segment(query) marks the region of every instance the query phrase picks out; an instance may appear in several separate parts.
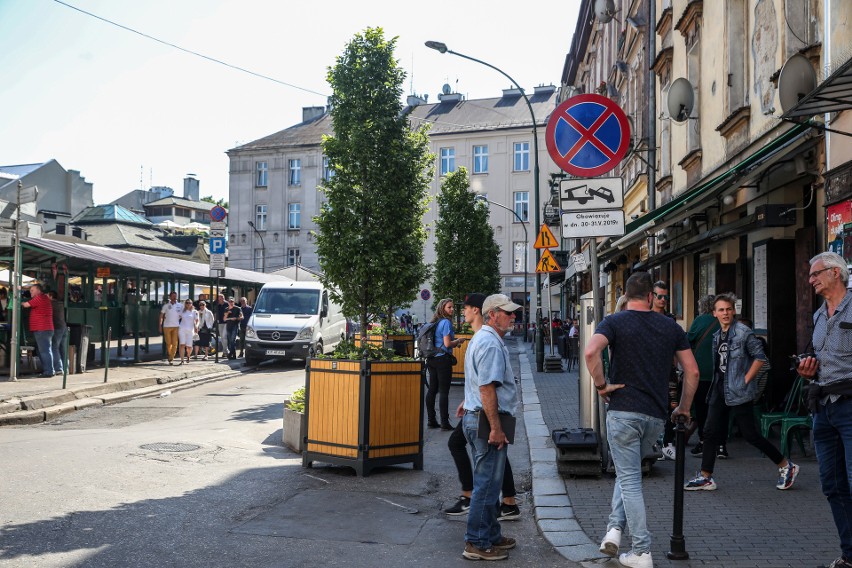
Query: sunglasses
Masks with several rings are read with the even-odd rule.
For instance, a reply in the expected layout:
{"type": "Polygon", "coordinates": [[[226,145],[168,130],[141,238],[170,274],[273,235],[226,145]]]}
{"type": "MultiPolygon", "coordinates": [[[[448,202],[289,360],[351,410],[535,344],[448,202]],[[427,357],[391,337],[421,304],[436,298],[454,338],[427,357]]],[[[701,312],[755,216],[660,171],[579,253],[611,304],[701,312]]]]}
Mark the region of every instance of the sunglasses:
{"type": "Polygon", "coordinates": [[[668,300],[670,296],[665,294],[654,294],[655,298],[659,300],[668,300]]]}

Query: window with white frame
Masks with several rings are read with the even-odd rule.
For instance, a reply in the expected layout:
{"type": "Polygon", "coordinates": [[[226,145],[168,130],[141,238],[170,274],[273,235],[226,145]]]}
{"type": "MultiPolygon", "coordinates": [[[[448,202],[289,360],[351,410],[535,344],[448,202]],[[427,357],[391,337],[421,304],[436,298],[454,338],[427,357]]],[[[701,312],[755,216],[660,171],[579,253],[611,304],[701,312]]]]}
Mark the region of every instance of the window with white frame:
{"type": "Polygon", "coordinates": [[[288,248],[287,250],[288,266],[292,266],[296,265],[300,263],[300,252],[298,248],[288,248]]]}
{"type": "MultiPolygon", "coordinates": [[[[529,206],[529,192],[525,191],[514,193],[514,210],[518,217],[525,222],[528,222],[529,206]]],[[[516,217],[513,221],[517,221],[516,217]]]]}
{"type": "Polygon", "coordinates": [[[525,242],[521,241],[517,241],[513,243],[513,272],[518,273],[524,273],[524,267],[525,242]]]}
{"type": "Polygon", "coordinates": [[[268,163],[265,161],[258,161],[256,164],[256,187],[268,187],[268,163]]]}
{"type": "Polygon", "coordinates": [[[300,229],[301,209],[301,203],[290,203],[288,206],[288,229],[300,229]]]}
{"type": "Polygon", "coordinates": [[[260,205],[256,205],[255,225],[255,229],[259,231],[266,230],[267,212],[267,205],[264,204],[260,205]]]}
{"type": "Polygon", "coordinates": [[[440,167],[441,175],[445,176],[455,171],[455,149],[451,147],[449,148],[440,148],[440,167]]]}
{"type": "Polygon", "coordinates": [[[322,162],[323,166],[323,180],[328,181],[334,177],[334,170],[331,168],[329,159],[327,156],[323,156],[322,162]]]}
{"type": "Polygon", "coordinates": [[[473,174],[483,174],[488,172],[488,145],[478,145],[473,147],[473,174]]]}
{"type": "Polygon", "coordinates": [[[263,272],[265,267],[264,265],[265,257],[265,251],[262,247],[254,250],[254,261],[253,270],[263,272]]]}
{"type": "Polygon", "coordinates": [[[514,145],[514,166],[513,171],[529,171],[530,167],[530,146],[529,142],[516,142],[514,145]]]}
{"type": "Polygon", "coordinates": [[[289,162],[289,180],[288,185],[292,186],[296,186],[300,185],[301,181],[301,159],[290,159],[289,162]]]}

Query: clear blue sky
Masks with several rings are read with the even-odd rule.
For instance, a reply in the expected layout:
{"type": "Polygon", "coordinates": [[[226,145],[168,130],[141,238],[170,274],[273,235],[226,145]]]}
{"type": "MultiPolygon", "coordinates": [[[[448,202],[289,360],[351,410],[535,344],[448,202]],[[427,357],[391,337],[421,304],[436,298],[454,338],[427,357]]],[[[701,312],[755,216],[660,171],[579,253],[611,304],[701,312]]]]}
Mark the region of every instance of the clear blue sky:
{"type": "Polygon", "coordinates": [[[529,91],[538,84],[558,84],[576,21],[580,0],[542,0],[524,3],[503,0],[414,3],[375,0],[307,2],[260,0],[66,0],[69,4],[169,42],[302,88],[298,89],[246,74],[152,41],[49,0],[0,0],[0,118],[4,135],[0,138],[0,165],[43,162],[54,157],[64,168],[79,170],[94,186],[95,203],[106,203],[133,189],[165,184],[181,193],[184,174],[195,173],[201,181],[201,194],[228,197],[228,149],[299,123],[303,106],[323,106],[330,91],[324,77],[351,36],[369,26],[383,26],[387,37],[399,36],[396,55],[408,75],[404,90],[428,95],[433,102],[445,82],[471,99],[498,96],[509,81],[486,67],[423,47],[428,39],[443,41],[452,49],[490,62],[510,74],[529,91]]]}

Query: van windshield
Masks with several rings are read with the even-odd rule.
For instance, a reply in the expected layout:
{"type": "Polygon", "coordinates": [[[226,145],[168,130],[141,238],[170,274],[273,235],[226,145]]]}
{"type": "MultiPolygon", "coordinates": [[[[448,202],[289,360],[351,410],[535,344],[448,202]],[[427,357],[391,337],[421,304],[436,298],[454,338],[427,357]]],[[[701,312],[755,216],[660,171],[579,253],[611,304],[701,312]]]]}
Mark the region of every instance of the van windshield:
{"type": "Polygon", "coordinates": [[[262,289],[254,306],[254,313],[285,314],[315,315],[319,313],[320,290],[274,289],[262,289]]]}

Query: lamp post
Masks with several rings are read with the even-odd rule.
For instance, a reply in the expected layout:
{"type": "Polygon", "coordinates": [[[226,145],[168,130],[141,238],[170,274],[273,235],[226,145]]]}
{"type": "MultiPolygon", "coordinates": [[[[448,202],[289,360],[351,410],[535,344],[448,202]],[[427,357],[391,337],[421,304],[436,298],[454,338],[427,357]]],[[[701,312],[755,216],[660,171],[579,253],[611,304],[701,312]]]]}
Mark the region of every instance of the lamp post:
{"type": "MultiPolygon", "coordinates": [[[[539,158],[537,128],[537,121],[529,99],[522,87],[508,74],[494,65],[467,55],[448,49],[447,45],[441,42],[433,41],[428,41],[424,43],[428,48],[433,49],[443,54],[448,53],[486,66],[498,72],[508,79],[520,92],[529,110],[532,120],[534,151],[534,193],[535,223],[536,227],[540,226],[539,164],[539,158]]],[[[537,371],[542,373],[544,364],[544,350],[543,335],[541,329],[541,276],[537,271],[536,276],[536,324],[537,328],[535,350],[537,371]]],[[[538,264],[540,252],[536,249],[536,264],[538,264]]]]}
{"type": "MultiPolygon", "coordinates": [[[[478,195],[474,198],[478,201],[485,202],[494,205],[511,212],[522,225],[525,237],[524,260],[524,310],[526,312],[528,299],[529,298],[528,285],[528,260],[527,256],[528,248],[528,239],[527,222],[522,219],[515,210],[504,205],[487,199],[484,195],[478,195]]],[[[526,330],[524,330],[524,340],[526,343],[526,330]]],[[[526,314],[525,312],[525,323],[526,325],[526,314]]]]}
{"type": "Polygon", "coordinates": [[[262,261],[261,272],[265,272],[265,262],[266,258],[265,251],[265,243],[261,234],[255,226],[252,220],[247,222],[252,228],[254,232],[260,239],[262,247],[261,246],[262,254],[262,261]]]}

